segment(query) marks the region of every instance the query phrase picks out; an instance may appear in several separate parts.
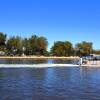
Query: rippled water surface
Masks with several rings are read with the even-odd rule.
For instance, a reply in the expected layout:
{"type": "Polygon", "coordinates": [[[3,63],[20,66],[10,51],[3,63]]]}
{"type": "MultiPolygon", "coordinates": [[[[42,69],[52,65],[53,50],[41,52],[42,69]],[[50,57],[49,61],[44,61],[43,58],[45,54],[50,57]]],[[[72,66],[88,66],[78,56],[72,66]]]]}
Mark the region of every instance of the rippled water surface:
{"type": "Polygon", "coordinates": [[[62,68],[1,68],[0,71],[0,100],[100,100],[100,68],[90,68],[82,67],[84,68],[78,67],[66,67],[62,68]]]}

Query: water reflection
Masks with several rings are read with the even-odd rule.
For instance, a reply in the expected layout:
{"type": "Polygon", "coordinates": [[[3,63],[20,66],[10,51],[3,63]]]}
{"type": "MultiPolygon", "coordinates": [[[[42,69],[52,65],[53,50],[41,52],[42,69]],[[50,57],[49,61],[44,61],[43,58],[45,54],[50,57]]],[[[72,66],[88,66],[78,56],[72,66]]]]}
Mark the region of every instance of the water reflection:
{"type": "Polygon", "coordinates": [[[40,100],[56,100],[54,99],[61,100],[99,100],[100,98],[100,76],[100,68],[91,68],[85,67],[81,68],[77,67],[69,67],[65,68],[61,67],[63,68],[43,68],[39,69],[33,68],[12,68],[0,69],[0,100],[40,100]]]}
{"type": "Polygon", "coordinates": [[[73,63],[73,60],[68,60],[64,59],[60,60],[57,59],[52,61],[54,62],[52,63],[57,64],[62,64],[71,63],[69,64],[73,63]]]}
{"type": "Polygon", "coordinates": [[[40,59],[41,60],[33,59],[0,59],[0,64],[38,64],[47,63],[49,61],[45,59],[44,60],[40,59]]]}
{"type": "Polygon", "coordinates": [[[0,64],[53,64],[51,63],[56,64],[74,64],[72,63],[77,64],[77,61],[79,60],[73,60],[59,59],[0,59],[0,64]]]}

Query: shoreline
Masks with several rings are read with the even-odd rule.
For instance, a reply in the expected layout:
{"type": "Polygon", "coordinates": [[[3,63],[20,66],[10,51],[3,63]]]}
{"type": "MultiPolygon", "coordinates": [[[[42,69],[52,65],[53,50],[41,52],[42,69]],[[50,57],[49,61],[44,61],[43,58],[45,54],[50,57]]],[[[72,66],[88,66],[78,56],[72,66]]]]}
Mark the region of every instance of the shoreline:
{"type": "Polygon", "coordinates": [[[62,57],[50,56],[46,56],[48,57],[44,56],[0,56],[0,59],[79,59],[79,57],[62,57]]]}
{"type": "MultiPolygon", "coordinates": [[[[93,61],[89,61],[87,62],[89,63],[80,65],[74,64],[0,64],[0,68],[27,68],[25,67],[30,68],[44,68],[59,67],[86,67],[95,68],[100,67],[100,61],[96,61],[92,62],[93,61]]],[[[45,57],[47,56],[0,56],[0,59],[12,59],[10,60],[14,59],[18,60],[16,59],[28,59],[39,60],[52,59],[56,60],[54,59],[61,59],[59,60],[63,59],[68,60],[80,59],[80,57],[71,57],[73,56],[69,57],[63,57],[49,56],[45,57]]]]}

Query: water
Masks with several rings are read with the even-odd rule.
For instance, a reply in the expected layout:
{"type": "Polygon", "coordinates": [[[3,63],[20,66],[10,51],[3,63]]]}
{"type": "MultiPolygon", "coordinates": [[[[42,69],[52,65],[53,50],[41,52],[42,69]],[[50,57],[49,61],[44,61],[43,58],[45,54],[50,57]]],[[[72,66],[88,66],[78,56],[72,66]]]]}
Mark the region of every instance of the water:
{"type": "Polygon", "coordinates": [[[0,59],[0,64],[68,64],[77,63],[78,62],[77,58],[76,60],[72,59],[74,60],[69,60],[67,59],[68,60],[64,59],[60,60],[62,59],[57,60],[59,59],[39,59],[41,60],[35,59],[0,59]]]}
{"type": "Polygon", "coordinates": [[[0,100],[100,100],[100,68],[96,68],[80,67],[64,67],[59,68],[1,68],[0,71],[0,100]]]}

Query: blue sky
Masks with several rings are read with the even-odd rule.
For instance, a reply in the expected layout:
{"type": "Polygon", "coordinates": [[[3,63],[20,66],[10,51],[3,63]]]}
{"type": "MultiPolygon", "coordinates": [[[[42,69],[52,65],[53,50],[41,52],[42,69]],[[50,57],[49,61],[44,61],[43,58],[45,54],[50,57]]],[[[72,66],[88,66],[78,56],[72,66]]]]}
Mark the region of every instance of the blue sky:
{"type": "Polygon", "coordinates": [[[7,33],[8,36],[19,35],[20,35],[23,37],[28,37],[34,34],[47,37],[47,38],[49,42],[49,48],[51,47],[54,41],[61,40],[66,40],[70,41],[74,44],[75,44],[84,40],[93,42],[94,44],[94,48],[96,49],[100,49],[100,41],[99,43],[100,37],[100,0],[0,0],[0,31],[3,32],[7,33]]]}

